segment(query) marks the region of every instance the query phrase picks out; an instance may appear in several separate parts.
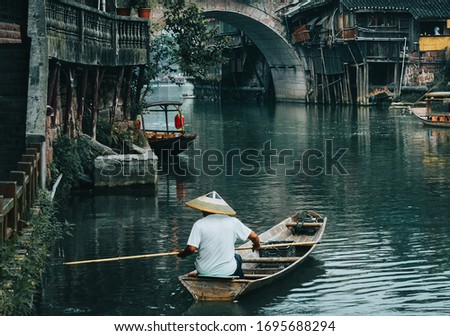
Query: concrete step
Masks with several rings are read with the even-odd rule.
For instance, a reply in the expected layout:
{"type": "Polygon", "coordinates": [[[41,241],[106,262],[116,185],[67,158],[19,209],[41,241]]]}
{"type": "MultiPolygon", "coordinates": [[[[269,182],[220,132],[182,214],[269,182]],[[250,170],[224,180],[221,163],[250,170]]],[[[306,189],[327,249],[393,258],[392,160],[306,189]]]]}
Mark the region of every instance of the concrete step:
{"type": "Polygon", "coordinates": [[[0,22],[0,30],[16,31],[20,32],[21,29],[19,24],[14,23],[0,22]]]}
{"type": "Polygon", "coordinates": [[[21,43],[21,40],[14,39],[12,38],[8,38],[0,37],[0,44],[17,44],[21,43]]]}

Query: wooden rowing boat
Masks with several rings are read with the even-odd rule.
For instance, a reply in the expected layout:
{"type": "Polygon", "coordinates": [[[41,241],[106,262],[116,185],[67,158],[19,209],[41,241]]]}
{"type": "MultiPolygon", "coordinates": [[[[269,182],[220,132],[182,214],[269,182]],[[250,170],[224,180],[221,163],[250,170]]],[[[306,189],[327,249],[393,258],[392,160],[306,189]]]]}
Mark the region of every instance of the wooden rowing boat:
{"type": "Polygon", "coordinates": [[[326,227],[327,219],[312,211],[303,211],[287,218],[270,229],[259,235],[263,243],[261,251],[251,251],[252,242],[248,242],[235,249],[242,256],[243,260],[242,268],[244,272],[245,278],[230,277],[202,277],[195,271],[180,276],[179,280],[193,296],[197,301],[228,301],[235,300],[273,282],[289,273],[301,264],[315,248],[320,241],[326,227]]]}
{"type": "Polygon", "coordinates": [[[424,125],[435,127],[441,127],[450,128],[450,92],[430,92],[425,95],[425,107],[419,107],[413,106],[409,108],[410,112],[414,114],[424,125]]]}
{"type": "Polygon", "coordinates": [[[189,146],[197,137],[196,133],[186,133],[184,127],[184,117],[182,113],[182,102],[176,101],[162,101],[158,102],[153,102],[146,105],[142,113],[138,115],[136,120],[137,128],[141,130],[145,136],[151,148],[158,157],[169,156],[167,155],[175,156],[186,150],[189,146]],[[147,125],[143,115],[147,115],[147,125]]]}

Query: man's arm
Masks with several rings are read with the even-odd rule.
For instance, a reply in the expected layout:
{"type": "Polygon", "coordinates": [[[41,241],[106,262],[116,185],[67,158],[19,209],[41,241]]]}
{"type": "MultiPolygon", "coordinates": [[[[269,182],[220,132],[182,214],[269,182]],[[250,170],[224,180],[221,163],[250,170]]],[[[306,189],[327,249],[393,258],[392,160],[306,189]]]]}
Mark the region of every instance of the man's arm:
{"type": "Polygon", "coordinates": [[[195,246],[187,245],[185,249],[183,250],[179,250],[178,253],[177,257],[184,258],[194,253],[196,253],[195,252],[197,248],[195,246]]]}
{"type": "Polygon", "coordinates": [[[253,245],[253,250],[258,250],[260,247],[260,242],[259,237],[253,230],[248,237],[248,239],[252,241],[253,245]]]}

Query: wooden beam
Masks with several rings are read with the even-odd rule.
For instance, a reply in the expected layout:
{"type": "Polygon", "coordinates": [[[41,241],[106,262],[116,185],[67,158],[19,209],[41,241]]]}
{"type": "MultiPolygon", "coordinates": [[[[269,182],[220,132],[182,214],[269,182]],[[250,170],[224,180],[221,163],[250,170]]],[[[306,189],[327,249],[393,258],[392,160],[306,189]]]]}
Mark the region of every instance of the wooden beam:
{"type": "Polygon", "coordinates": [[[244,274],[244,279],[258,279],[267,277],[273,275],[271,274],[244,274]]]}
{"type": "Polygon", "coordinates": [[[243,264],[246,263],[293,263],[302,258],[299,257],[275,257],[271,258],[255,258],[243,259],[243,264]]]}

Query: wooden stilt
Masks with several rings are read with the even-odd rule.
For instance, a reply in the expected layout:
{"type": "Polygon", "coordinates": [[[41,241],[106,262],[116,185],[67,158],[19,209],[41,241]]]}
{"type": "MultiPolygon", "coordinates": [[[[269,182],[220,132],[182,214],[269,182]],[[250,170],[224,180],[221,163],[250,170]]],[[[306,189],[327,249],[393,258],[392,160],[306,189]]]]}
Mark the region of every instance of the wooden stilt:
{"type": "Polygon", "coordinates": [[[119,99],[123,80],[125,68],[121,67],[115,88],[113,101],[112,112],[110,116],[110,124],[113,124],[116,114],[119,99]]]}
{"type": "Polygon", "coordinates": [[[341,97],[338,93],[339,84],[339,80],[335,80],[336,76],[333,75],[332,77],[333,83],[333,92],[334,98],[333,96],[332,101],[334,101],[340,104],[341,102],[341,97]]]}
{"type": "Polygon", "coordinates": [[[138,79],[137,83],[136,94],[135,92],[134,102],[135,104],[139,104],[140,103],[142,91],[144,83],[145,71],[145,66],[140,66],[138,79]]]}
{"type": "Polygon", "coordinates": [[[330,102],[330,95],[328,82],[328,78],[326,69],[326,65],[323,51],[323,47],[320,48],[321,55],[322,69],[323,67],[322,78],[322,96],[323,94],[322,101],[323,103],[327,103],[330,102]]]}
{"type": "Polygon", "coordinates": [[[50,104],[54,109],[54,114],[52,118],[52,125],[54,126],[58,121],[58,126],[62,122],[61,117],[61,113],[62,112],[58,113],[58,102],[60,98],[59,95],[60,90],[61,74],[61,67],[58,63],[57,69],[56,80],[52,97],[51,104],[50,104]]]}
{"type": "Polygon", "coordinates": [[[56,62],[51,62],[50,65],[50,73],[48,85],[47,100],[47,105],[52,107],[54,111],[52,118],[51,116],[51,121],[52,125],[54,125],[56,120],[57,111],[56,106],[58,89],[59,81],[60,69],[60,65],[56,62]]]}
{"type": "Polygon", "coordinates": [[[55,93],[55,86],[57,78],[58,72],[58,66],[57,62],[51,60],[50,65],[50,73],[48,85],[47,101],[47,105],[48,105],[52,106],[53,96],[55,93]]]}
{"type": "Polygon", "coordinates": [[[129,120],[130,116],[129,109],[130,94],[133,75],[133,71],[131,67],[128,67],[126,70],[125,80],[126,78],[125,84],[123,98],[123,116],[124,120],[129,120]]]}
{"type": "Polygon", "coordinates": [[[359,84],[359,68],[358,64],[355,64],[355,88],[356,86],[355,98],[356,104],[359,104],[360,99],[359,98],[360,91],[359,84]]]}
{"type": "Polygon", "coordinates": [[[77,118],[76,126],[78,134],[79,133],[83,133],[82,125],[83,123],[83,117],[85,109],[85,103],[87,87],[88,77],[89,71],[87,67],[84,67],[82,75],[82,79],[81,84],[79,91],[79,98],[77,118]]]}
{"type": "Polygon", "coordinates": [[[346,98],[345,96],[343,83],[344,79],[344,74],[342,74],[340,75],[339,86],[339,94],[341,101],[342,104],[346,104],[346,98]]]}
{"type": "Polygon", "coordinates": [[[72,82],[72,69],[68,68],[69,75],[67,79],[66,90],[66,106],[64,116],[64,122],[63,124],[64,134],[69,135],[70,135],[71,131],[70,124],[70,117],[72,113],[72,101],[73,97],[72,82]]]}
{"type": "Polygon", "coordinates": [[[353,97],[351,87],[351,80],[350,76],[349,65],[346,65],[346,76],[347,80],[346,81],[348,96],[348,100],[350,104],[353,104],[353,97]]]}
{"type": "Polygon", "coordinates": [[[318,89],[317,84],[317,75],[315,71],[314,63],[313,62],[312,57],[309,57],[310,61],[310,69],[311,69],[310,73],[312,77],[312,87],[313,93],[312,91],[313,96],[312,98],[313,102],[317,104],[318,101],[317,100],[318,89]]]}
{"type": "Polygon", "coordinates": [[[364,62],[363,70],[364,74],[364,90],[363,92],[364,100],[363,104],[366,105],[370,104],[369,103],[369,70],[368,63],[366,62],[364,62]]]}
{"type": "Polygon", "coordinates": [[[101,83],[105,70],[106,69],[99,69],[99,67],[95,67],[94,78],[94,93],[92,109],[92,124],[91,135],[93,139],[96,139],[97,113],[98,105],[99,91],[101,83]]]}

